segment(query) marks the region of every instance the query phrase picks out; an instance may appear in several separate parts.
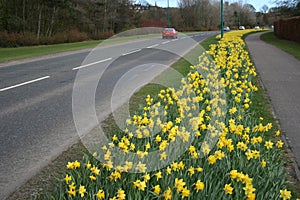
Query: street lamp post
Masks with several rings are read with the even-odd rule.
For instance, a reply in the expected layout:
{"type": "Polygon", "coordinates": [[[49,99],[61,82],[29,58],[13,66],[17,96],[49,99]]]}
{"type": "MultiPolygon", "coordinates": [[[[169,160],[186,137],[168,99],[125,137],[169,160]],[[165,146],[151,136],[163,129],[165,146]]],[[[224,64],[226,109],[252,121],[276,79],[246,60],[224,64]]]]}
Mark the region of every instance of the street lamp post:
{"type": "Polygon", "coordinates": [[[223,0],[221,0],[221,38],[225,37],[224,36],[224,7],[223,0]]]}
{"type": "Polygon", "coordinates": [[[168,11],[167,9],[168,20],[168,27],[170,27],[171,26],[170,21],[170,11],[169,0],[167,1],[168,5],[168,11]]]}
{"type": "Polygon", "coordinates": [[[198,0],[198,31],[201,31],[201,24],[200,21],[201,23],[200,18],[200,0],[198,0]]]}

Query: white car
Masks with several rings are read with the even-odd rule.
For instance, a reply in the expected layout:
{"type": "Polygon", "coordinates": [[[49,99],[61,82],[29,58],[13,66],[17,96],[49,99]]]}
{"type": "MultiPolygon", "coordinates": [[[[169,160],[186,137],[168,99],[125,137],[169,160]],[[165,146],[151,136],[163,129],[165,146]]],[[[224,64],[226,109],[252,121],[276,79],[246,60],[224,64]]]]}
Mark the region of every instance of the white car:
{"type": "Polygon", "coordinates": [[[239,26],[239,30],[245,30],[245,27],[243,26],[239,26]]]}
{"type": "Polygon", "coordinates": [[[254,29],[260,29],[260,27],[259,26],[255,26],[254,29]]]}
{"type": "Polygon", "coordinates": [[[230,28],[227,26],[226,26],[222,29],[225,31],[230,31],[230,28]]]}

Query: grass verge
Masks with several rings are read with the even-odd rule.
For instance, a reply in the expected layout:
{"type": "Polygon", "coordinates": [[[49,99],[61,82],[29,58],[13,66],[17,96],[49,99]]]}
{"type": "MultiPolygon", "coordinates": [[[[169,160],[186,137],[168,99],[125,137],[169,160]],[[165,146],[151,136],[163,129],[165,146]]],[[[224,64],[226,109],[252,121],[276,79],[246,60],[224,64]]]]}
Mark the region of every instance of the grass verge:
{"type": "Polygon", "coordinates": [[[116,36],[115,38],[108,39],[103,41],[99,40],[85,41],[84,42],[68,43],[62,44],[48,45],[32,46],[28,47],[6,48],[0,48],[0,62],[6,62],[8,61],[21,59],[28,58],[36,56],[46,55],[51,54],[64,52],[84,49],[91,48],[95,47],[101,43],[101,45],[108,45],[112,44],[125,42],[138,39],[144,39],[152,37],[156,37],[159,35],[157,34],[150,34],[148,35],[141,35],[124,37],[120,37],[116,36]]]}
{"type": "Polygon", "coordinates": [[[261,40],[262,40],[279,48],[288,53],[292,55],[299,60],[300,60],[300,44],[296,42],[285,40],[278,39],[274,34],[274,32],[270,32],[266,33],[261,36],[261,40]]]}
{"type": "Polygon", "coordinates": [[[57,53],[69,51],[77,50],[95,47],[96,46],[101,42],[99,41],[86,41],[84,42],[71,43],[65,44],[48,45],[38,46],[28,47],[8,48],[0,48],[0,62],[4,62],[14,60],[27,58],[31,57],[44,55],[57,53]]]}

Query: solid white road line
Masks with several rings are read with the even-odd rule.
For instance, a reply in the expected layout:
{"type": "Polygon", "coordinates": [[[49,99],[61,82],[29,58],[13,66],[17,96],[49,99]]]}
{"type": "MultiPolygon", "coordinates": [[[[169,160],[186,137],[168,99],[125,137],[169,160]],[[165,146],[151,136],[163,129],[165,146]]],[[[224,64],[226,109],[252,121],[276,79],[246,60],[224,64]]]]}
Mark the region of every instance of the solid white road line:
{"type": "Polygon", "coordinates": [[[0,92],[4,91],[18,87],[29,84],[31,83],[40,81],[46,79],[50,78],[50,76],[44,76],[46,77],[42,77],[37,79],[32,80],[22,83],[12,86],[0,89],[0,92]]]}
{"type": "Polygon", "coordinates": [[[143,49],[139,49],[135,50],[125,53],[121,54],[124,56],[134,53],[141,51],[143,49]]]}
{"type": "Polygon", "coordinates": [[[109,58],[102,60],[88,64],[76,67],[71,70],[75,70],[87,67],[93,65],[104,62],[111,60],[113,58],[109,58]]]}
{"type": "Polygon", "coordinates": [[[148,46],[147,48],[153,48],[159,46],[159,44],[155,44],[155,45],[148,46]]]}

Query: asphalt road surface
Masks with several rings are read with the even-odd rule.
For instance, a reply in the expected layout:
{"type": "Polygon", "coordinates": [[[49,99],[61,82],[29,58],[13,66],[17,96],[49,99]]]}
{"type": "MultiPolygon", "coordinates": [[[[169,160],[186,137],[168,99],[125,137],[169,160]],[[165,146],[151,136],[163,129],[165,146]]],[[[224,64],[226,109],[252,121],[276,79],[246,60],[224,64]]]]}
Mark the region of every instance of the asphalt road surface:
{"type": "Polygon", "coordinates": [[[118,106],[126,102],[128,94],[150,81],[191,49],[200,41],[206,38],[217,34],[217,32],[201,32],[187,35],[179,35],[178,39],[165,40],[158,38],[143,39],[99,47],[91,51],[83,51],[79,53],[73,53],[54,56],[48,58],[22,62],[18,64],[0,64],[0,195],[0,199],[4,199],[55,158],[63,151],[79,140],[79,134],[86,134],[118,106]],[[89,110],[96,112],[98,121],[90,119],[89,110]],[[114,99],[114,106],[111,106],[112,98],[114,99]],[[90,95],[95,95],[91,100],[90,95]],[[84,105],[91,105],[89,108],[84,105]]]}

